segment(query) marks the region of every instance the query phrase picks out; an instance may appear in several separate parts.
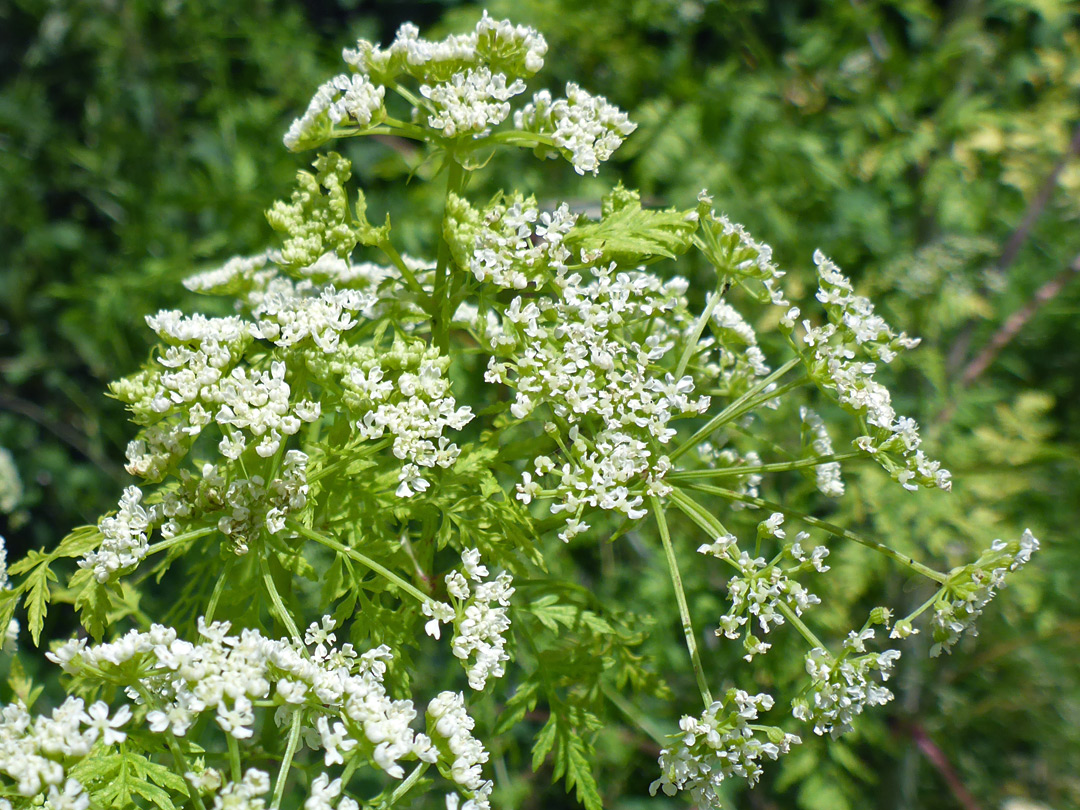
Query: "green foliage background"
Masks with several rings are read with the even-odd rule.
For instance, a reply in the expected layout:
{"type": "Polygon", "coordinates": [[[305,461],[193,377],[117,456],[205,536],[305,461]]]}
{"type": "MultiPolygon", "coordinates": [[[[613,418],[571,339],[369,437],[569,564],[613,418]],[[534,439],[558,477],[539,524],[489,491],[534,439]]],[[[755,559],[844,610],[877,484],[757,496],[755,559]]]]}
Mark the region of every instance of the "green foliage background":
{"type": "MultiPolygon", "coordinates": [[[[869,717],[843,745],[810,743],[788,757],[738,806],[822,808],[998,808],[1014,796],[1061,809],[1080,805],[1080,608],[1074,596],[1080,492],[1080,283],[1064,283],[971,386],[960,385],[961,371],[1007,320],[1080,255],[1080,159],[1072,142],[1080,122],[1080,8],[1067,2],[799,2],[667,0],[491,0],[489,13],[535,26],[548,37],[550,81],[575,80],[628,110],[641,127],[597,178],[581,181],[561,164],[505,161],[489,177],[513,176],[522,190],[563,188],[583,208],[621,178],[654,204],[687,206],[707,186],[718,207],[771,245],[793,284],[812,283],[811,252],[820,246],[878,300],[892,323],[926,340],[894,382],[903,411],[918,416],[933,450],[956,474],[954,493],[905,493],[874,472],[851,478],[836,520],[956,564],[1030,524],[1045,549],[982,618],[980,638],[933,662],[905,654],[896,702],[869,717]],[[1019,229],[1026,237],[1012,260],[1001,258],[1019,229]]],[[[0,445],[12,451],[25,493],[3,529],[10,550],[53,547],[69,530],[111,509],[126,477],[120,465],[131,430],[105,383],[135,369],[148,351],[147,312],[194,306],[179,280],[192,271],[268,245],[271,231],[260,213],[287,190],[306,158],[285,152],[280,135],[357,36],[388,41],[404,19],[436,34],[471,26],[481,7],[448,3],[101,0],[2,0],[0,18],[0,445]]],[[[609,606],[639,594],[635,609],[656,617],[647,645],[661,663],[685,656],[664,572],[639,578],[640,566],[659,554],[630,537],[575,552],[592,591],[609,606]]],[[[437,200],[418,182],[404,196],[388,194],[411,172],[430,172],[404,144],[346,144],[374,211],[389,210],[411,253],[429,253],[437,200]]],[[[866,612],[871,593],[884,589],[899,606],[918,599],[901,575],[855,548],[838,555],[832,582],[844,584],[836,627],[866,612]]],[[[656,750],[614,729],[600,731],[602,787],[611,806],[628,807],[653,774],[656,750]]],[[[573,804],[544,774],[506,785],[496,803],[530,808],[573,804]]],[[[687,575],[696,615],[719,615],[716,587],[694,570],[687,575]]],[[[734,652],[706,649],[707,663],[721,673],[735,666],[734,652]]],[[[672,681],[674,700],[692,704],[693,684],[672,681]]],[[[673,714],[659,703],[635,708],[648,721],[673,714]]],[[[805,492],[783,493],[794,507],[805,492]]]]}

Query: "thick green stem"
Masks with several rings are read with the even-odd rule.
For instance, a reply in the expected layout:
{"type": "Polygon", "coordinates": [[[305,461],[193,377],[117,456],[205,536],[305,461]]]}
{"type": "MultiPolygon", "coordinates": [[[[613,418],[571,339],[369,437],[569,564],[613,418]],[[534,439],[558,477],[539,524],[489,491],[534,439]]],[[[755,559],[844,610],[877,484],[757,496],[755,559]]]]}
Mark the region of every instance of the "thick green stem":
{"type": "Polygon", "coordinates": [[[449,160],[446,196],[444,203],[444,213],[440,230],[434,286],[431,302],[432,331],[435,344],[443,354],[448,353],[449,341],[449,321],[453,314],[449,312],[449,279],[451,259],[449,245],[446,240],[445,231],[449,209],[449,199],[452,194],[460,194],[465,185],[465,173],[463,167],[451,156],[449,160]]]}
{"type": "Polygon", "coordinates": [[[659,499],[655,496],[650,496],[651,507],[654,513],[665,552],[674,588],[685,638],[700,693],[706,708],[713,702],[698,649],[695,635],[677,563],[666,520],[659,499]]]}
{"type": "Polygon", "coordinates": [[[777,610],[792,624],[808,643],[813,648],[819,648],[828,652],[828,648],[824,645],[794,611],[790,606],[778,600],[776,603],[777,610]]]}
{"type": "Polygon", "coordinates": [[[260,563],[263,582],[271,602],[272,608],[278,619],[286,629],[292,639],[299,645],[303,645],[302,637],[294,621],[276,587],[271,574],[266,556],[260,556],[260,563]]]}
{"type": "Polygon", "coordinates": [[[288,525],[292,530],[305,537],[321,544],[363,565],[381,576],[422,603],[434,601],[430,597],[405,580],[382,565],[356,550],[346,546],[327,536],[308,528],[293,520],[289,520],[288,525]]]}
{"type": "Polygon", "coordinates": [[[714,292],[709,296],[704,310],[699,317],[687,339],[687,343],[677,365],[674,375],[676,380],[681,379],[689,362],[697,347],[699,338],[721,298],[719,292],[714,292]]]}
{"type": "Polygon", "coordinates": [[[230,767],[231,778],[234,782],[238,782],[242,779],[241,769],[241,765],[238,742],[232,734],[226,734],[230,767]]]}
{"type": "Polygon", "coordinates": [[[294,713],[286,746],[280,769],[276,778],[272,795],[271,810],[276,810],[280,807],[292,762],[298,746],[302,724],[302,711],[298,708],[294,713]]]}
{"type": "Polygon", "coordinates": [[[879,542],[860,537],[848,529],[776,503],[752,496],[709,485],[688,483],[685,488],[719,496],[726,499],[750,504],[782,514],[833,534],[877,551],[938,583],[945,583],[947,576],[879,542]]]}
{"type": "Polygon", "coordinates": [[[671,481],[701,478],[719,478],[790,471],[850,460],[867,456],[863,452],[856,451],[846,453],[829,455],[810,458],[764,464],[755,466],[731,467],[717,469],[681,470],[670,472],[665,476],[665,480],[671,481]]]}
{"type": "Polygon", "coordinates": [[[740,409],[745,403],[764,391],[770,385],[782,377],[801,362],[801,357],[792,359],[777,369],[749,390],[732,402],[722,411],[718,414],[669,455],[670,460],[674,461],[688,451],[710,436],[717,428],[738,415],[740,409]]]}

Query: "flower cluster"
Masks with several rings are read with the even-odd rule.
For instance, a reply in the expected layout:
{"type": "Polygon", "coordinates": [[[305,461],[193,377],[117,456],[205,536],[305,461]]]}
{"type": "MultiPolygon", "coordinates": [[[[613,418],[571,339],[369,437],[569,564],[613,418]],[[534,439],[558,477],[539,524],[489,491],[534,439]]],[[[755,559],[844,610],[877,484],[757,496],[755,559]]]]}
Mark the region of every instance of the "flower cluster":
{"type": "Polygon", "coordinates": [[[726,301],[718,300],[711,316],[713,332],[718,346],[718,358],[716,375],[718,379],[718,390],[725,396],[735,397],[747,390],[756,378],[767,376],[770,369],[758,344],[755,332],[738,311],[726,301]]]}
{"type": "MultiPolygon", "coordinates": [[[[589,527],[578,521],[585,505],[622,512],[632,519],[644,515],[642,495],[630,494],[630,484],[645,479],[652,492],[663,492],[661,479],[669,466],[666,458],[656,452],[656,446],[669,443],[676,433],[669,423],[677,415],[702,413],[709,405],[709,397],[694,397],[693,377],[657,376],[653,367],[674,346],[675,324],[670,322],[635,341],[620,327],[624,324],[666,315],[681,306],[687,282],[678,278],[665,283],[650,274],[615,272],[615,264],[590,268],[594,281],[586,283],[577,272],[567,277],[559,297],[509,308],[503,319],[506,332],[515,337],[511,362],[493,356],[484,379],[505,384],[517,393],[510,413],[521,420],[543,405],[548,405],[553,416],[569,425],[565,440],[558,438],[565,456],[561,466],[545,455],[534,459],[534,474],[558,476],[552,513],[566,512],[571,521],[564,540],[589,527]]],[[[527,471],[518,487],[518,497],[526,504],[541,493],[539,485],[527,471]]]]}
{"type": "Polygon", "coordinates": [[[440,761],[448,764],[443,772],[456,784],[472,795],[464,806],[470,810],[487,810],[489,806],[489,796],[493,788],[493,781],[483,779],[482,765],[488,761],[489,755],[480,741],[471,734],[476,722],[468,714],[465,707],[464,696],[460,693],[444,691],[429,702],[426,713],[427,728],[434,746],[440,753],[440,761]]]}
{"type": "MultiPolygon", "coordinates": [[[[762,633],[767,635],[773,627],[784,624],[785,616],[779,607],[782,603],[798,617],[809,607],[820,603],[821,599],[807,590],[794,577],[805,570],[828,571],[828,566],[823,563],[829,552],[824,546],[816,547],[808,556],[801,545],[809,536],[800,532],[795,543],[784,546],[782,553],[769,563],[762,557],[753,558],[745,551],[739,552],[734,535],[719,536],[713,543],[700,545],[698,552],[724,560],[740,572],[727,583],[732,606],[721,618],[715,635],[734,640],[742,635],[746,661],[769,650],[771,644],[764,642],[751,632],[751,624],[755,618],[762,633]],[[786,569],[778,564],[783,557],[789,557],[796,564],[786,569]]],[[[771,537],[783,540],[786,534],[782,528],[783,515],[775,513],[759,525],[759,538],[771,537]]]]}
{"type": "MultiPolygon", "coordinates": [[[[448,224],[451,248],[458,263],[472,272],[477,281],[490,283],[503,288],[524,289],[531,283],[539,285],[552,275],[560,277],[565,274],[571,253],[564,243],[564,238],[578,220],[565,203],[550,212],[540,212],[534,198],[517,195],[511,199],[494,203],[482,211],[475,209],[463,198],[453,195],[448,199],[448,224]]],[[[521,318],[522,300],[514,299],[511,318],[521,318]]]]}
{"type": "Polygon", "coordinates": [[[508,85],[506,74],[493,74],[486,66],[453,74],[448,82],[430,86],[425,84],[420,87],[421,95],[430,100],[434,111],[427,119],[428,125],[448,138],[470,135],[476,137],[486,134],[490,128],[506,120],[510,112],[509,99],[525,91],[525,83],[519,79],[508,85]]]}
{"type": "Polygon", "coordinates": [[[614,152],[636,128],[636,124],[630,121],[627,114],[608,102],[604,97],[591,95],[572,82],[565,85],[566,98],[553,99],[549,91],[543,90],[534,95],[532,102],[515,114],[514,124],[517,129],[550,137],[557,152],[541,147],[537,150],[540,155],[555,157],[559,152],[569,160],[578,174],[598,173],[600,163],[609,159],[614,152]]]}
{"type": "Polygon", "coordinates": [[[380,81],[389,82],[404,74],[426,83],[446,81],[453,75],[467,68],[484,66],[513,77],[529,78],[543,67],[547,44],[543,36],[532,28],[494,20],[485,11],[472,33],[461,35],[452,35],[436,42],[423,39],[415,25],[407,23],[400,27],[393,42],[385,49],[361,39],[356,48],[343,51],[343,60],[356,70],[369,73],[380,81]]]}
{"type": "Polygon", "coordinates": [[[264,810],[266,803],[263,798],[270,790],[270,777],[268,772],[254,768],[250,768],[245,771],[240,781],[225,784],[214,796],[213,810],[264,810]]]}
{"type": "Polygon", "coordinates": [[[0,772],[15,783],[15,789],[24,797],[38,797],[53,807],[66,807],[86,810],[89,801],[80,782],[66,775],[71,767],[90,755],[95,743],[100,739],[107,747],[123,742],[127,736],[121,729],[131,718],[131,708],[123,706],[110,716],[108,705],[100,701],[87,707],[81,698],[69,697],[49,715],[32,716],[21,700],[4,706],[0,711],[0,772]]]}
{"type": "Polygon", "coordinates": [[[6,447],[0,447],[0,513],[10,513],[14,511],[23,497],[22,483],[11,452],[6,447]]]}
{"type": "Polygon", "coordinates": [[[703,251],[713,264],[721,278],[743,282],[748,290],[755,291],[756,296],[777,306],[784,306],[788,303],[779,287],[784,274],[772,260],[772,247],[754,239],[741,224],[732,222],[727,216],[717,214],[712,208],[713,198],[703,189],[698,196],[699,205],[693,216],[700,225],[704,243],[703,251]]]}
{"type": "Polygon", "coordinates": [[[136,565],[146,554],[148,546],[148,537],[152,529],[152,519],[150,513],[140,504],[144,494],[138,487],[130,486],[125,489],[116,514],[100,519],[98,527],[103,539],[99,547],[85,555],[79,562],[80,567],[92,568],[98,581],[104,582],[116,571],[136,565]]]}
{"type": "Polygon", "coordinates": [[[382,682],[391,653],[385,645],[360,655],[350,644],[334,647],[333,621],[328,617],[308,630],[307,638],[314,651],[290,640],[272,640],[251,629],[229,636],[229,622],[199,623],[199,642],[181,640],[173,629],[157,625],[145,632],[131,631],[113,642],[89,645],[82,639],[68,641],[47,656],[67,672],[92,679],[103,676],[127,684],[130,699],[148,704],[147,724],[152,732],[185,736],[201,714],[210,713],[221,730],[238,740],[250,739],[256,730],[256,701],[271,699],[278,707],[275,719],[286,725],[294,712],[310,706],[329,710],[340,719],[330,726],[323,715],[305,737],[323,751],[327,764],[342,761],[340,752],[355,749],[396,780],[405,776],[399,760],[410,757],[433,762],[436,756],[429,738],[409,728],[417,713],[410,700],[390,700],[382,682]]]}
{"type": "Polygon", "coordinates": [[[304,114],[293,122],[284,138],[284,146],[293,151],[298,151],[318,145],[329,137],[331,128],[344,122],[363,128],[384,115],[385,88],[374,84],[363,74],[342,74],[332,78],[319,87],[304,114]]]}
{"type": "Polygon", "coordinates": [[[791,745],[801,743],[800,738],[775,727],[764,727],[752,723],[762,711],[770,711],[774,702],[771,696],[764,693],[753,695],[739,689],[730,689],[723,700],[713,702],[699,718],[684,716],[679,724],[682,732],[677,745],[663,750],[659,758],[661,777],[652,783],[649,790],[654,796],[658,788],[671,797],[679,790],[688,790],[693,801],[701,807],[721,808],[720,788],[724,780],[736,776],[746,779],[752,788],[762,773],[760,761],[764,759],[776,760],[780,755],[788,753],[791,745]],[[765,734],[766,740],[759,739],[758,734],[765,734]]]}
{"type": "MultiPolygon", "coordinates": [[[[803,424],[804,444],[808,446],[816,457],[830,456],[834,452],[832,442],[824,422],[815,411],[802,405],[799,410],[800,418],[803,424]]],[[[845,493],[840,462],[828,462],[815,466],[815,472],[817,487],[820,492],[828,497],[839,498],[845,493]]]]}
{"type": "MultiPolygon", "coordinates": [[[[0,534],[0,591],[10,589],[11,586],[8,580],[6,539],[0,534]]],[[[4,635],[0,644],[0,648],[10,651],[17,640],[18,634],[20,627],[19,622],[15,619],[11,619],[4,631],[4,635]]]]}
{"type": "Polygon", "coordinates": [[[1006,575],[1024,566],[1039,547],[1039,541],[1026,529],[1019,540],[1008,542],[998,539],[975,562],[952,570],[934,606],[934,614],[931,623],[934,643],[929,654],[934,657],[951,650],[965,631],[977,636],[975,622],[998,589],[1006,585],[1006,575]]]}
{"type": "Polygon", "coordinates": [[[887,681],[900,654],[898,650],[889,650],[879,653],[866,653],[865,642],[874,637],[875,632],[871,627],[858,632],[852,631],[845,641],[843,654],[837,659],[821,648],[814,648],[806,656],[806,670],[812,680],[809,694],[792,700],[792,713],[798,719],[813,724],[814,732],[819,735],[829,734],[835,738],[851,730],[853,718],[862,713],[864,707],[883,705],[893,699],[892,691],[870,680],[871,673],[877,671],[882,681],[887,681]]]}
{"type": "Polygon", "coordinates": [[[445,577],[446,589],[452,603],[427,603],[423,606],[425,615],[432,617],[425,628],[429,635],[439,639],[441,623],[452,622],[454,626],[453,653],[465,666],[470,686],[476,690],[483,690],[489,677],[501,678],[504,674],[504,663],[509,660],[509,654],[505,651],[506,635],[511,625],[508,613],[509,601],[514,592],[511,575],[504,571],[488,581],[489,569],[481,564],[478,549],[469,549],[461,553],[465,575],[455,569],[445,577]]]}
{"type": "MultiPolygon", "coordinates": [[[[804,319],[802,342],[806,348],[804,356],[810,377],[848,411],[864,419],[873,432],[856,440],[857,448],[873,456],[905,489],[913,490],[920,486],[951,489],[950,473],[920,450],[921,439],[915,420],[895,414],[888,388],[875,380],[876,362],[888,363],[903,349],[913,348],[919,341],[902,333],[896,334],[875,311],[869,300],[854,294],[850,282],[819,250],[814,256],[819,278],[818,298],[824,305],[830,322],[816,327],[804,319]]],[[[800,315],[797,307],[791,307],[783,321],[790,327],[800,315]]]]}
{"type": "Polygon", "coordinates": [[[392,350],[378,355],[369,351],[357,351],[341,384],[346,393],[344,401],[351,410],[363,415],[354,423],[359,435],[372,441],[391,435],[394,457],[406,462],[399,471],[397,496],[406,498],[428,489],[429,483],[422,475],[421,468],[451,467],[459,455],[459,448],[444,435],[446,428],[461,430],[473,419],[473,412],[469,406],[458,407],[450,391],[450,382],[443,374],[450,363],[434,349],[417,342],[396,342],[392,350]],[[388,375],[396,371],[396,380],[388,375]]]}
{"type": "MultiPolygon", "coordinates": [[[[159,480],[173,464],[181,458],[207,426],[215,423],[223,434],[223,452],[236,459],[253,439],[257,455],[266,458],[277,452],[284,438],[295,434],[304,423],[312,422],[321,415],[318,403],[306,398],[293,403],[284,361],[273,360],[265,370],[237,364],[258,328],[238,317],[208,319],[200,315],[185,316],[175,311],[164,311],[147,318],[149,324],[169,346],[149,369],[111,385],[114,396],[124,402],[146,428],[128,447],[128,472],[150,480],[159,480]]],[[[303,337],[317,334],[326,342],[329,324],[312,320],[299,324],[294,321],[288,332],[290,339],[300,330],[303,337]]]]}

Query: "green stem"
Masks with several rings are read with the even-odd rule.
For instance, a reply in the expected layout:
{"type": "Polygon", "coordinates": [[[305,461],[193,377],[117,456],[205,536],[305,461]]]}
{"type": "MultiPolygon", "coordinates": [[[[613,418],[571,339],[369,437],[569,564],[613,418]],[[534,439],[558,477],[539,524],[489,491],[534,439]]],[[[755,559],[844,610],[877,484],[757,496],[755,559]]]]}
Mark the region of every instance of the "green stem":
{"type": "Polygon", "coordinates": [[[382,565],[356,550],[346,546],[327,536],[310,529],[291,519],[286,523],[292,530],[303,536],[350,558],[378,574],[422,603],[433,601],[430,597],[382,565]]]}
{"type": "Polygon", "coordinates": [[[745,403],[762,392],[770,385],[783,376],[801,362],[801,358],[796,357],[784,364],[732,402],[668,456],[672,462],[704,440],[723,424],[731,419],[745,403]]]}
{"type": "Polygon", "coordinates": [[[867,456],[858,450],[847,453],[828,455],[783,462],[777,462],[753,466],[695,470],[679,470],[670,472],[665,476],[665,480],[679,480],[699,478],[717,478],[790,471],[837,462],[841,462],[867,456]]]}
{"type": "Polygon", "coordinates": [[[480,139],[475,140],[461,147],[471,152],[480,150],[491,145],[508,145],[531,148],[543,145],[548,147],[555,148],[554,140],[551,136],[535,133],[516,130],[504,130],[480,139]]]}
{"type": "Polygon", "coordinates": [[[440,229],[438,250],[434,286],[431,301],[432,328],[434,341],[441,353],[447,353],[449,342],[449,320],[452,314],[447,312],[449,300],[447,291],[450,268],[450,249],[445,234],[449,208],[449,199],[452,194],[460,194],[464,187],[465,175],[463,167],[452,156],[448,156],[449,161],[446,194],[444,202],[444,212],[440,229]]]}
{"type": "Polygon", "coordinates": [[[241,766],[238,743],[235,737],[231,734],[226,734],[230,767],[231,777],[234,782],[238,782],[242,779],[241,770],[241,766]]]}
{"type": "Polygon", "coordinates": [[[417,127],[400,122],[396,122],[392,125],[367,127],[354,127],[332,128],[329,135],[330,139],[337,139],[360,136],[383,135],[398,136],[417,141],[428,142],[430,139],[424,131],[417,127]],[[396,126],[401,123],[401,127],[396,126]]]}
{"type": "Polygon", "coordinates": [[[341,776],[343,791],[347,790],[348,786],[355,771],[364,760],[363,754],[358,748],[347,762],[341,776]]]}
{"type": "Polygon", "coordinates": [[[292,617],[286,607],[274,583],[267,558],[260,555],[260,566],[263,582],[271,601],[272,607],[294,642],[301,646],[303,645],[302,637],[292,617]]]}
{"type": "Polygon", "coordinates": [[[416,783],[428,768],[430,763],[424,762],[420,762],[413,770],[398,786],[391,795],[388,802],[387,807],[393,807],[416,783]]]}
{"type": "MultiPolygon", "coordinates": [[[[191,770],[175,735],[169,725],[165,734],[165,741],[183,780],[189,797],[198,810],[207,810],[197,789],[192,783],[187,775],[191,770]]],[[[150,692],[136,681],[133,686],[148,707],[153,710],[159,709],[150,692]]]]}
{"type": "Polygon", "coordinates": [[[701,334],[712,315],[715,308],[721,299],[721,295],[717,292],[713,292],[707,299],[706,306],[696,322],[692,331],[688,337],[687,343],[677,365],[674,375],[676,381],[681,379],[698,343],[701,334]]]}
{"type": "Polygon", "coordinates": [[[417,96],[408,89],[394,81],[388,84],[391,90],[395,92],[407,101],[414,107],[421,109],[431,109],[429,102],[417,96]]]}
{"type": "Polygon", "coordinates": [[[426,293],[412,271],[389,239],[386,239],[378,244],[379,249],[388,257],[401,274],[409,288],[421,296],[426,298],[426,293]]]}
{"type": "Polygon", "coordinates": [[[713,700],[706,680],[686,599],[676,559],[667,524],[660,501],[655,495],[650,495],[651,508],[654,513],[665,552],[675,592],[686,642],[700,693],[706,708],[712,705],[713,700]]]}
{"type": "Polygon", "coordinates": [[[847,529],[804,513],[767,500],[709,485],[691,483],[685,486],[690,489],[749,504],[780,513],[831,533],[835,535],[875,550],[938,583],[945,583],[947,576],[879,542],[863,538],[847,529]]]}
{"type": "Polygon", "coordinates": [[[817,637],[801,619],[787,604],[777,600],[775,604],[778,610],[799,632],[812,648],[819,648],[828,652],[828,649],[817,637]]]}
{"type": "Polygon", "coordinates": [[[223,570],[216,583],[212,593],[204,615],[204,620],[208,625],[212,622],[221,596],[230,573],[236,562],[236,558],[230,558],[226,563],[223,570]]]}
{"type": "MultiPolygon", "coordinates": [[[[720,521],[712,515],[703,507],[679,489],[675,489],[669,496],[671,500],[680,511],[706,533],[714,538],[730,535],[729,533],[720,521]]],[[[725,555],[724,560],[741,572],[742,568],[730,555],[725,555]]]]}
{"type": "Polygon", "coordinates": [[[181,543],[208,535],[217,531],[216,525],[209,527],[205,527],[180,534],[168,539],[152,544],[148,547],[146,556],[151,556],[157,553],[168,549],[181,543]]]}
{"type": "Polygon", "coordinates": [[[292,761],[298,746],[302,724],[302,711],[298,708],[294,713],[285,751],[279,771],[275,781],[271,805],[271,810],[279,810],[292,761]]]}
{"type": "Polygon", "coordinates": [[[928,599],[913,612],[903,619],[902,621],[911,622],[933,605],[941,596],[944,590],[945,589],[939,589],[928,599]]]}
{"type": "Polygon", "coordinates": [[[671,743],[663,731],[656,727],[650,719],[628,701],[625,697],[609,684],[601,682],[601,690],[607,699],[632,723],[662,747],[666,747],[671,743]]]}

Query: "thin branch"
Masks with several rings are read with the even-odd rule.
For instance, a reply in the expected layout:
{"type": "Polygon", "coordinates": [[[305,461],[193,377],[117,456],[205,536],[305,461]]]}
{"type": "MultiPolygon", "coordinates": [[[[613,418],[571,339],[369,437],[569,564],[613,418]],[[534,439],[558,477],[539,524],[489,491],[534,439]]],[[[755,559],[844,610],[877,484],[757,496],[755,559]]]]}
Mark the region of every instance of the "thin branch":
{"type": "Polygon", "coordinates": [[[931,765],[947,785],[960,806],[966,810],[982,810],[982,807],[966,787],[947,756],[918,723],[912,721],[899,723],[899,727],[908,734],[920,752],[931,765]]]}
{"type": "Polygon", "coordinates": [[[1039,288],[1023,307],[1011,315],[995,333],[989,342],[965,368],[960,379],[960,386],[968,387],[984,373],[997,356],[1015,337],[1040,308],[1057,296],[1073,279],[1080,271],[1080,254],[1071,264],[1039,288]]]}
{"type": "Polygon", "coordinates": [[[1080,152],[1080,125],[1074,133],[1067,150],[1047,177],[1039,191],[1028,206],[1023,219],[1006,244],[996,265],[999,271],[1005,270],[1015,259],[1041,214],[1051,199],[1061,173],[1069,161],[1080,152]]]}
{"type": "MultiPolygon", "coordinates": [[[[1035,197],[1030,202],[1021,222],[1010,236],[993,268],[996,273],[1002,274],[1011,266],[1049,202],[1057,185],[1060,174],[1071,159],[1080,154],[1080,126],[1078,126],[1065,153],[1047,176],[1035,197]]],[[[952,372],[959,369],[968,350],[974,328],[974,322],[970,320],[960,332],[947,356],[947,366],[952,372]]]]}

